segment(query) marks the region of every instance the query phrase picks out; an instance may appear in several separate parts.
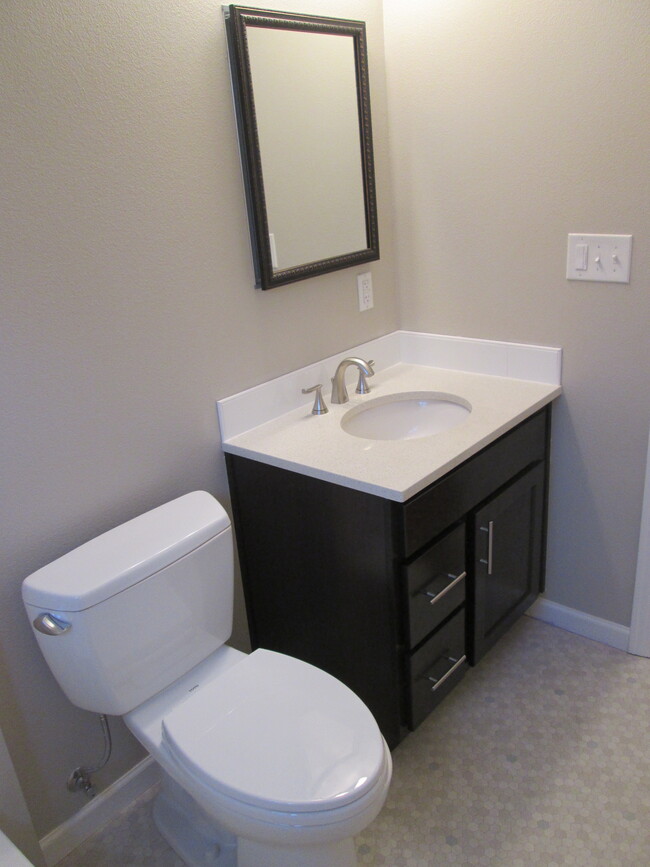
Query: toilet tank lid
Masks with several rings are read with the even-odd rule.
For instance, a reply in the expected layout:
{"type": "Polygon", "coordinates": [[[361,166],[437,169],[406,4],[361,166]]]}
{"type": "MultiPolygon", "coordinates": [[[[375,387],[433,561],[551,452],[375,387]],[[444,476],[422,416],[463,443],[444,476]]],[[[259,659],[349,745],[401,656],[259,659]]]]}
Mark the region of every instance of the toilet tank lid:
{"type": "Polygon", "coordinates": [[[23,583],[22,592],[24,603],[49,611],[81,611],[109,598],[166,567],[228,528],[230,521],[223,507],[206,491],[194,491],[145,513],[91,540],[28,576],[23,583]]]}

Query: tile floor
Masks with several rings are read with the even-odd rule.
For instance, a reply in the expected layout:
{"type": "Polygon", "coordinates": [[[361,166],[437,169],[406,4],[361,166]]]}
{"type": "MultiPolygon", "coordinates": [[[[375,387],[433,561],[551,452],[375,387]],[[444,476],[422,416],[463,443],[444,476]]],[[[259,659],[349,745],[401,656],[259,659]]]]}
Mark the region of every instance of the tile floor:
{"type": "MultiPolygon", "coordinates": [[[[497,867],[648,867],[650,860],[650,660],[634,657],[524,616],[431,716],[394,751],[394,777],[387,802],[377,820],[356,840],[360,864],[390,867],[446,867],[450,865],[497,867]]],[[[184,864],[159,837],[151,820],[152,791],[60,863],[60,867],[180,867],[184,864]]]]}

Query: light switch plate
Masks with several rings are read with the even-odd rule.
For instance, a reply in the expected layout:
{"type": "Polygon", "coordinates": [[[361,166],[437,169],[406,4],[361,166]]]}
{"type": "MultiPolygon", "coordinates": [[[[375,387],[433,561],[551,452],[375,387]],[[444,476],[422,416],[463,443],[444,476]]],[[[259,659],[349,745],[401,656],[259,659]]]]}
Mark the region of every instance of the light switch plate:
{"type": "Polygon", "coordinates": [[[623,235],[568,234],[567,266],[566,279],[618,283],[629,283],[631,262],[632,235],[623,235]]]}

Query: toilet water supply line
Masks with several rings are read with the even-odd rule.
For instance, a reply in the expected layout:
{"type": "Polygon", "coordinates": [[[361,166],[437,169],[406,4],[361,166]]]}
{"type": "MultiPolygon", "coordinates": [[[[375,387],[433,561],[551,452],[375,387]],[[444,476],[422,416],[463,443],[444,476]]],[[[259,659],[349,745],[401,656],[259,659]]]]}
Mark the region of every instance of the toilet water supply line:
{"type": "Polygon", "coordinates": [[[82,766],[75,768],[67,779],[67,787],[69,791],[82,791],[90,798],[96,797],[96,791],[91,779],[91,775],[100,770],[106,765],[110,757],[112,749],[112,741],[107,716],[102,714],[100,718],[104,740],[104,753],[100,762],[94,767],[89,768],[82,766]]]}

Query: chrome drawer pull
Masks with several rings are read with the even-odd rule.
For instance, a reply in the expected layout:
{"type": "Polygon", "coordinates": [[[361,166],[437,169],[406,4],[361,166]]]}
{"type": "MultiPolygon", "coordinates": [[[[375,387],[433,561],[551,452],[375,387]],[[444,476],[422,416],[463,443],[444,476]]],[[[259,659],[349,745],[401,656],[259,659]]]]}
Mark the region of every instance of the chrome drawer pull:
{"type": "Polygon", "coordinates": [[[434,685],[431,687],[431,691],[434,692],[443,685],[446,680],[466,661],[466,654],[456,660],[450,657],[447,659],[454,664],[441,678],[437,679],[431,676],[426,677],[428,680],[433,682],[434,685]]]}
{"type": "Polygon", "coordinates": [[[466,577],[466,572],[464,571],[457,576],[451,575],[447,576],[455,579],[436,595],[430,591],[425,591],[423,595],[430,597],[429,602],[432,605],[439,601],[443,597],[455,586],[466,577]]]}

